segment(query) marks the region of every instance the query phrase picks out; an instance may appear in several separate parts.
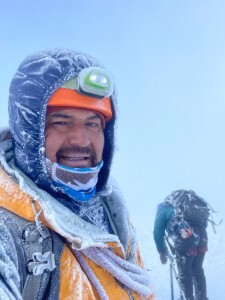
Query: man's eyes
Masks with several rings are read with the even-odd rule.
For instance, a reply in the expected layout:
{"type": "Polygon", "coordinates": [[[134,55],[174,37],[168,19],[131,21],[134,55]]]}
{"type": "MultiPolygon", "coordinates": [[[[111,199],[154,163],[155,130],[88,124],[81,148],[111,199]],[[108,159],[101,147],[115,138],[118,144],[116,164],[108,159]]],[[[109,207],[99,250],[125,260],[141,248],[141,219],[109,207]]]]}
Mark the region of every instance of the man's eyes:
{"type": "Polygon", "coordinates": [[[63,125],[67,126],[65,125],[70,125],[70,123],[66,121],[55,121],[53,122],[49,125],[54,125],[65,126],[63,125]]]}
{"type": "MultiPolygon", "coordinates": [[[[72,126],[74,125],[73,122],[65,121],[53,121],[47,126],[55,126],[59,127],[72,126]]],[[[86,121],[83,125],[89,128],[101,128],[101,122],[95,121],[88,121],[87,123],[86,121]]]]}
{"type": "Polygon", "coordinates": [[[100,123],[94,122],[88,122],[84,125],[91,127],[99,127],[102,125],[100,123]]]}

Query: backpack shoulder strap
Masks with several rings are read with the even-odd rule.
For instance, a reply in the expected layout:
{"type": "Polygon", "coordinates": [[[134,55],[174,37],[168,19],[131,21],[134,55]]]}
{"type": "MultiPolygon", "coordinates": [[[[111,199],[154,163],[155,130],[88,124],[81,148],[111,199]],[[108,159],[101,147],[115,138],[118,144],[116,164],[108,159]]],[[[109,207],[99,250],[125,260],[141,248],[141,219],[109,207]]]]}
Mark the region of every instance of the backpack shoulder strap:
{"type": "Polygon", "coordinates": [[[38,297],[40,290],[40,286],[42,286],[42,289],[41,293],[43,293],[43,282],[45,287],[44,291],[47,286],[48,282],[50,278],[50,272],[54,270],[55,266],[54,254],[52,252],[52,240],[50,232],[47,227],[42,226],[41,230],[37,228],[36,224],[32,222],[25,224],[22,233],[22,238],[24,242],[26,255],[27,259],[27,276],[22,295],[23,299],[24,300],[38,299],[38,297]]]}
{"type": "Polygon", "coordinates": [[[36,223],[30,222],[11,212],[1,207],[0,209],[3,213],[11,219],[16,226],[11,229],[17,231],[16,235],[21,238],[21,245],[24,250],[25,254],[25,259],[24,261],[26,264],[23,269],[26,270],[25,283],[23,288],[22,295],[23,300],[31,300],[42,299],[50,278],[51,272],[54,270],[55,266],[54,254],[52,252],[52,238],[50,232],[47,227],[42,225],[38,227],[36,223]]]}

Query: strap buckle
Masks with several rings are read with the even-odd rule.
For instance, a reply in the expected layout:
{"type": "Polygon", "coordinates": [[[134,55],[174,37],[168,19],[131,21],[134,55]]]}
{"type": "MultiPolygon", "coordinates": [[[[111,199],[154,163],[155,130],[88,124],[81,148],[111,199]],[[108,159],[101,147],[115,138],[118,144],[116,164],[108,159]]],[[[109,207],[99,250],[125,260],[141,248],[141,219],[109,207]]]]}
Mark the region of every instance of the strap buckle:
{"type": "Polygon", "coordinates": [[[53,253],[51,252],[46,252],[43,254],[39,252],[35,252],[32,256],[32,260],[27,264],[29,272],[36,276],[44,273],[44,271],[50,271],[50,272],[54,270],[56,266],[55,263],[55,258],[53,253]]]}

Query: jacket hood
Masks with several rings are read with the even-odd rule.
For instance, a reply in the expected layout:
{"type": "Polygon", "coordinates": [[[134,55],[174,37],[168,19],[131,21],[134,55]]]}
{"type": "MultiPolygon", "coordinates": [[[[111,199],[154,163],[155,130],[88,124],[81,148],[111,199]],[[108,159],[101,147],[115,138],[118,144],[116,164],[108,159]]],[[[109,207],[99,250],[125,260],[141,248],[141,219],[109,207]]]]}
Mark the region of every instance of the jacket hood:
{"type": "MultiPolygon", "coordinates": [[[[90,56],[80,52],[58,49],[41,51],[27,57],[21,64],[11,82],[9,93],[9,125],[13,141],[13,148],[15,156],[15,163],[21,170],[37,184],[50,192],[56,189],[46,169],[45,154],[45,124],[47,105],[50,98],[55,91],[66,81],[73,77],[77,76],[82,69],[92,66],[105,68],[99,62],[90,56]]],[[[105,141],[103,155],[104,164],[100,172],[97,187],[97,192],[103,190],[106,186],[110,171],[114,149],[114,134],[116,97],[114,92],[111,98],[113,117],[106,125],[104,131],[105,141]]]]}

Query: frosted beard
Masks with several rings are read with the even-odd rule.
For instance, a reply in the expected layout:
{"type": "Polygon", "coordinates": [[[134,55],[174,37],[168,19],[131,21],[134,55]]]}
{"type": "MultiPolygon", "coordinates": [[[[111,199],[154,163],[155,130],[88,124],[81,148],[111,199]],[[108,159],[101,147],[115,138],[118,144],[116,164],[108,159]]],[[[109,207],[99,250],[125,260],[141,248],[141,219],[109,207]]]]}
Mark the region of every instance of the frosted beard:
{"type": "Polygon", "coordinates": [[[103,165],[103,161],[95,167],[85,168],[78,168],[70,167],[59,164],[55,162],[51,162],[50,160],[46,158],[46,166],[49,174],[54,181],[70,196],[80,201],[86,201],[93,197],[95,193],[96,189],[96,185],[98,180],[98,174],[100,170],[103,165]]]}

